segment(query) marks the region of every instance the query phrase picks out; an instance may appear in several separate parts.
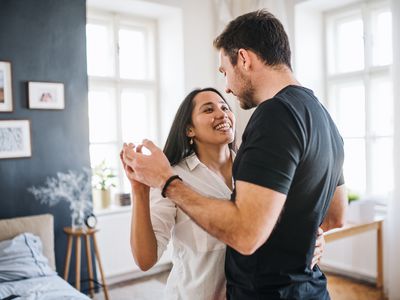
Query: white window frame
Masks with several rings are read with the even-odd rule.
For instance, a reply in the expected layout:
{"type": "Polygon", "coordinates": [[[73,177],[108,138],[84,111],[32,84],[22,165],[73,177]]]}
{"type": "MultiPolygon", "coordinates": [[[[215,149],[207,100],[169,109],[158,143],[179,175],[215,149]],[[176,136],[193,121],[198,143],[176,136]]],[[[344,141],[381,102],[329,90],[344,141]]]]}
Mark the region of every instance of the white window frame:
{"type": "Polygon", "coordinates": [[[366,189],[363,196],[372,196],[372,172],[371,168],[372,164],[372,145],[375,140],[381,138],[391,138],[393,142],[393,133],[390,135],[374,135],[371,129],[371,109],[372,105],[370,79],[380,78],[384,77],[390,79],[391,77],[391,68],[392,64],[380,66],[372,66],[372,57],[371,36],[372,32],[370,23],[371,17],[371,12],[380,9],[390,9],[390,5],[389,1],[378,1],[367,1],[348,6],[343,8],[331,10],[324,13],[324,21],[326,37],[324,46],[325,64],[325,81],[327,105],[330,111],[335,115],[336,109],[334,99],[331,98],[335,84],[340,83],[357,80],[362,81],[365,89],[365,136],[361,138],[359,137],[342,137],[346,139],[363,139],[365,146],[365,165],[366,169],[365,176],[365,181],[366,189]],[[333,27],[332,23],[339,19],[350,18],[358,13],[362,18],[364,27],[364,70],[342,73],[331,73],[332,66],[328,64],[329,50],[331,49],[330,44],[333,40],[333,27]]]}
{"type": "MultiPolygon", "coordinates": [[[[89,84],[89,91],[93,89],[105,87],[112,87],[115,92],[114,97],[116,100],[116,126],[117,130],[116,135],[117,140],[100,143],[90,142],[90,145],[116,145],[119,150],[124,142],[141,142],[139,141],[123,141],[122,136],[121,107],[121,94],[124,89],[131,89],[139,91],[145,91],[152,95],[150,98],[152,110],[154,115],[149,116],[154,124],[154,130],[153,134],[156,143],[159,143],[161,130],[158,116],[160,115],[159,108],[159,81],[158,58],[156,51],[158,49],[157,40],[157,20],[133,15],[105,11],[94,9],[89,9],[87,13],[87,24],[108,24],[112,27],[114,60],[113,62],[114,76],[95,76],[88,74],[89,84]],[[119,70],[118,35],[119,28],[127,28],[125,27],[139,29],[145,31],[148,38],[147,42],[149,51],[146,53],[154,58],[149,60],[149,68],[150,72],[147,79],[131,79],[121,78],[119,70]]],[[[130,192],[130,187],[125,177],[124,171],[120,163],[116,171],[118,180],[117,187],[118,192],[130,192]]]]}

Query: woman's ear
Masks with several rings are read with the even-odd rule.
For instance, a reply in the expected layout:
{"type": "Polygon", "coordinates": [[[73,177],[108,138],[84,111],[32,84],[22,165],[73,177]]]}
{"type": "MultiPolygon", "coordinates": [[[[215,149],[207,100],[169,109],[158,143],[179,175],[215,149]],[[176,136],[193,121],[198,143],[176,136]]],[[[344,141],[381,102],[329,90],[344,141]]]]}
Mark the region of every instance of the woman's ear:
{"type": "Polygon", "coordinates": [[[193,137],[195,136],[194,131],[192,127],[187,127],[186,132],[187,137],[193,137]]]}

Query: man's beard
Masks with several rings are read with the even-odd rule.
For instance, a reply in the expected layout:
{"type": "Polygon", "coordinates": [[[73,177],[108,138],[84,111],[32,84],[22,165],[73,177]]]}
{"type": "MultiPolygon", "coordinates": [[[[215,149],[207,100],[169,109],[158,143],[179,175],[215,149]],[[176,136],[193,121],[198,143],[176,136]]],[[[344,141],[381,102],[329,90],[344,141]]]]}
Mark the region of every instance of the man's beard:
{"type": "Polygon", "coordinates": [[[251,109],[257,106],[257,105],[254,100],[254,95],[255,93],[254,88],[249,80],[242,75],[244,74],[239,74],[240,77],[242,82],[243,82],[242,91],[241,93],[238,93],[237,97],[239,101],[241,109],[247,110],[251,109]]]}
{"type": "Polygon", "coordinates": [[[254,102],[254,90],[252,89],[248,90],[246,90],[242,95],[238,96],[239,104],[240,102],[240,107],[245,110],[248,110],[253,108],[257,106],[254,102]]]}

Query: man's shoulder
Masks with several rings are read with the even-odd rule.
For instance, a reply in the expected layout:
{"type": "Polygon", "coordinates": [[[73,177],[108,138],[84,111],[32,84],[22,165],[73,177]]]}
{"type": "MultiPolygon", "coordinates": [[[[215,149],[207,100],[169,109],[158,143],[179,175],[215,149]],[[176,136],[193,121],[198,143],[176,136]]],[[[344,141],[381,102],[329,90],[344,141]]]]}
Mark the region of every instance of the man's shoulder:
{"type": "Polygon", "coordinates": [[[257,109],[254,112],[251,119],[250,118],[249,124],[258,127],[266,127],[270,128],[275,126],[279,126],[278,124],[282,122],[286,122],[286,119],[291,117],[293,113],[292,113],[291,109],[288,108],[288,104],[279,97],[274,97],[269,99],[258,105],[257,109]]]}

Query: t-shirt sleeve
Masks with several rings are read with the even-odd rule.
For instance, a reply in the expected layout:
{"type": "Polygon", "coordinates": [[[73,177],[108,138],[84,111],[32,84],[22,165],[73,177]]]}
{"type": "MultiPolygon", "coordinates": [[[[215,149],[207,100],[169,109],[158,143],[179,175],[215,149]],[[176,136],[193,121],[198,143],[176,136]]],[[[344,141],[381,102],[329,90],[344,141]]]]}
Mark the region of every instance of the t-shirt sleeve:
{"type": "Polygon", "coordinates": [[[304,138],[299,125],[290,109],[279,101],[272,99],[267,103],[263,103],[261,109],[251,120],[251,125],[245,133],[243,140],[240,163],[237,168],[235,179],[259,185],[282,193],[287,194],[291,185],[298,164],[299,164],[303,151],[304,138]]]}
{"type": "Polygon", "coordinates": [[[343,169],[339,178],[339,180],[337,186],[341,186],[341,185],[345,184],[344,176],[343,173],[343,169]]]}

